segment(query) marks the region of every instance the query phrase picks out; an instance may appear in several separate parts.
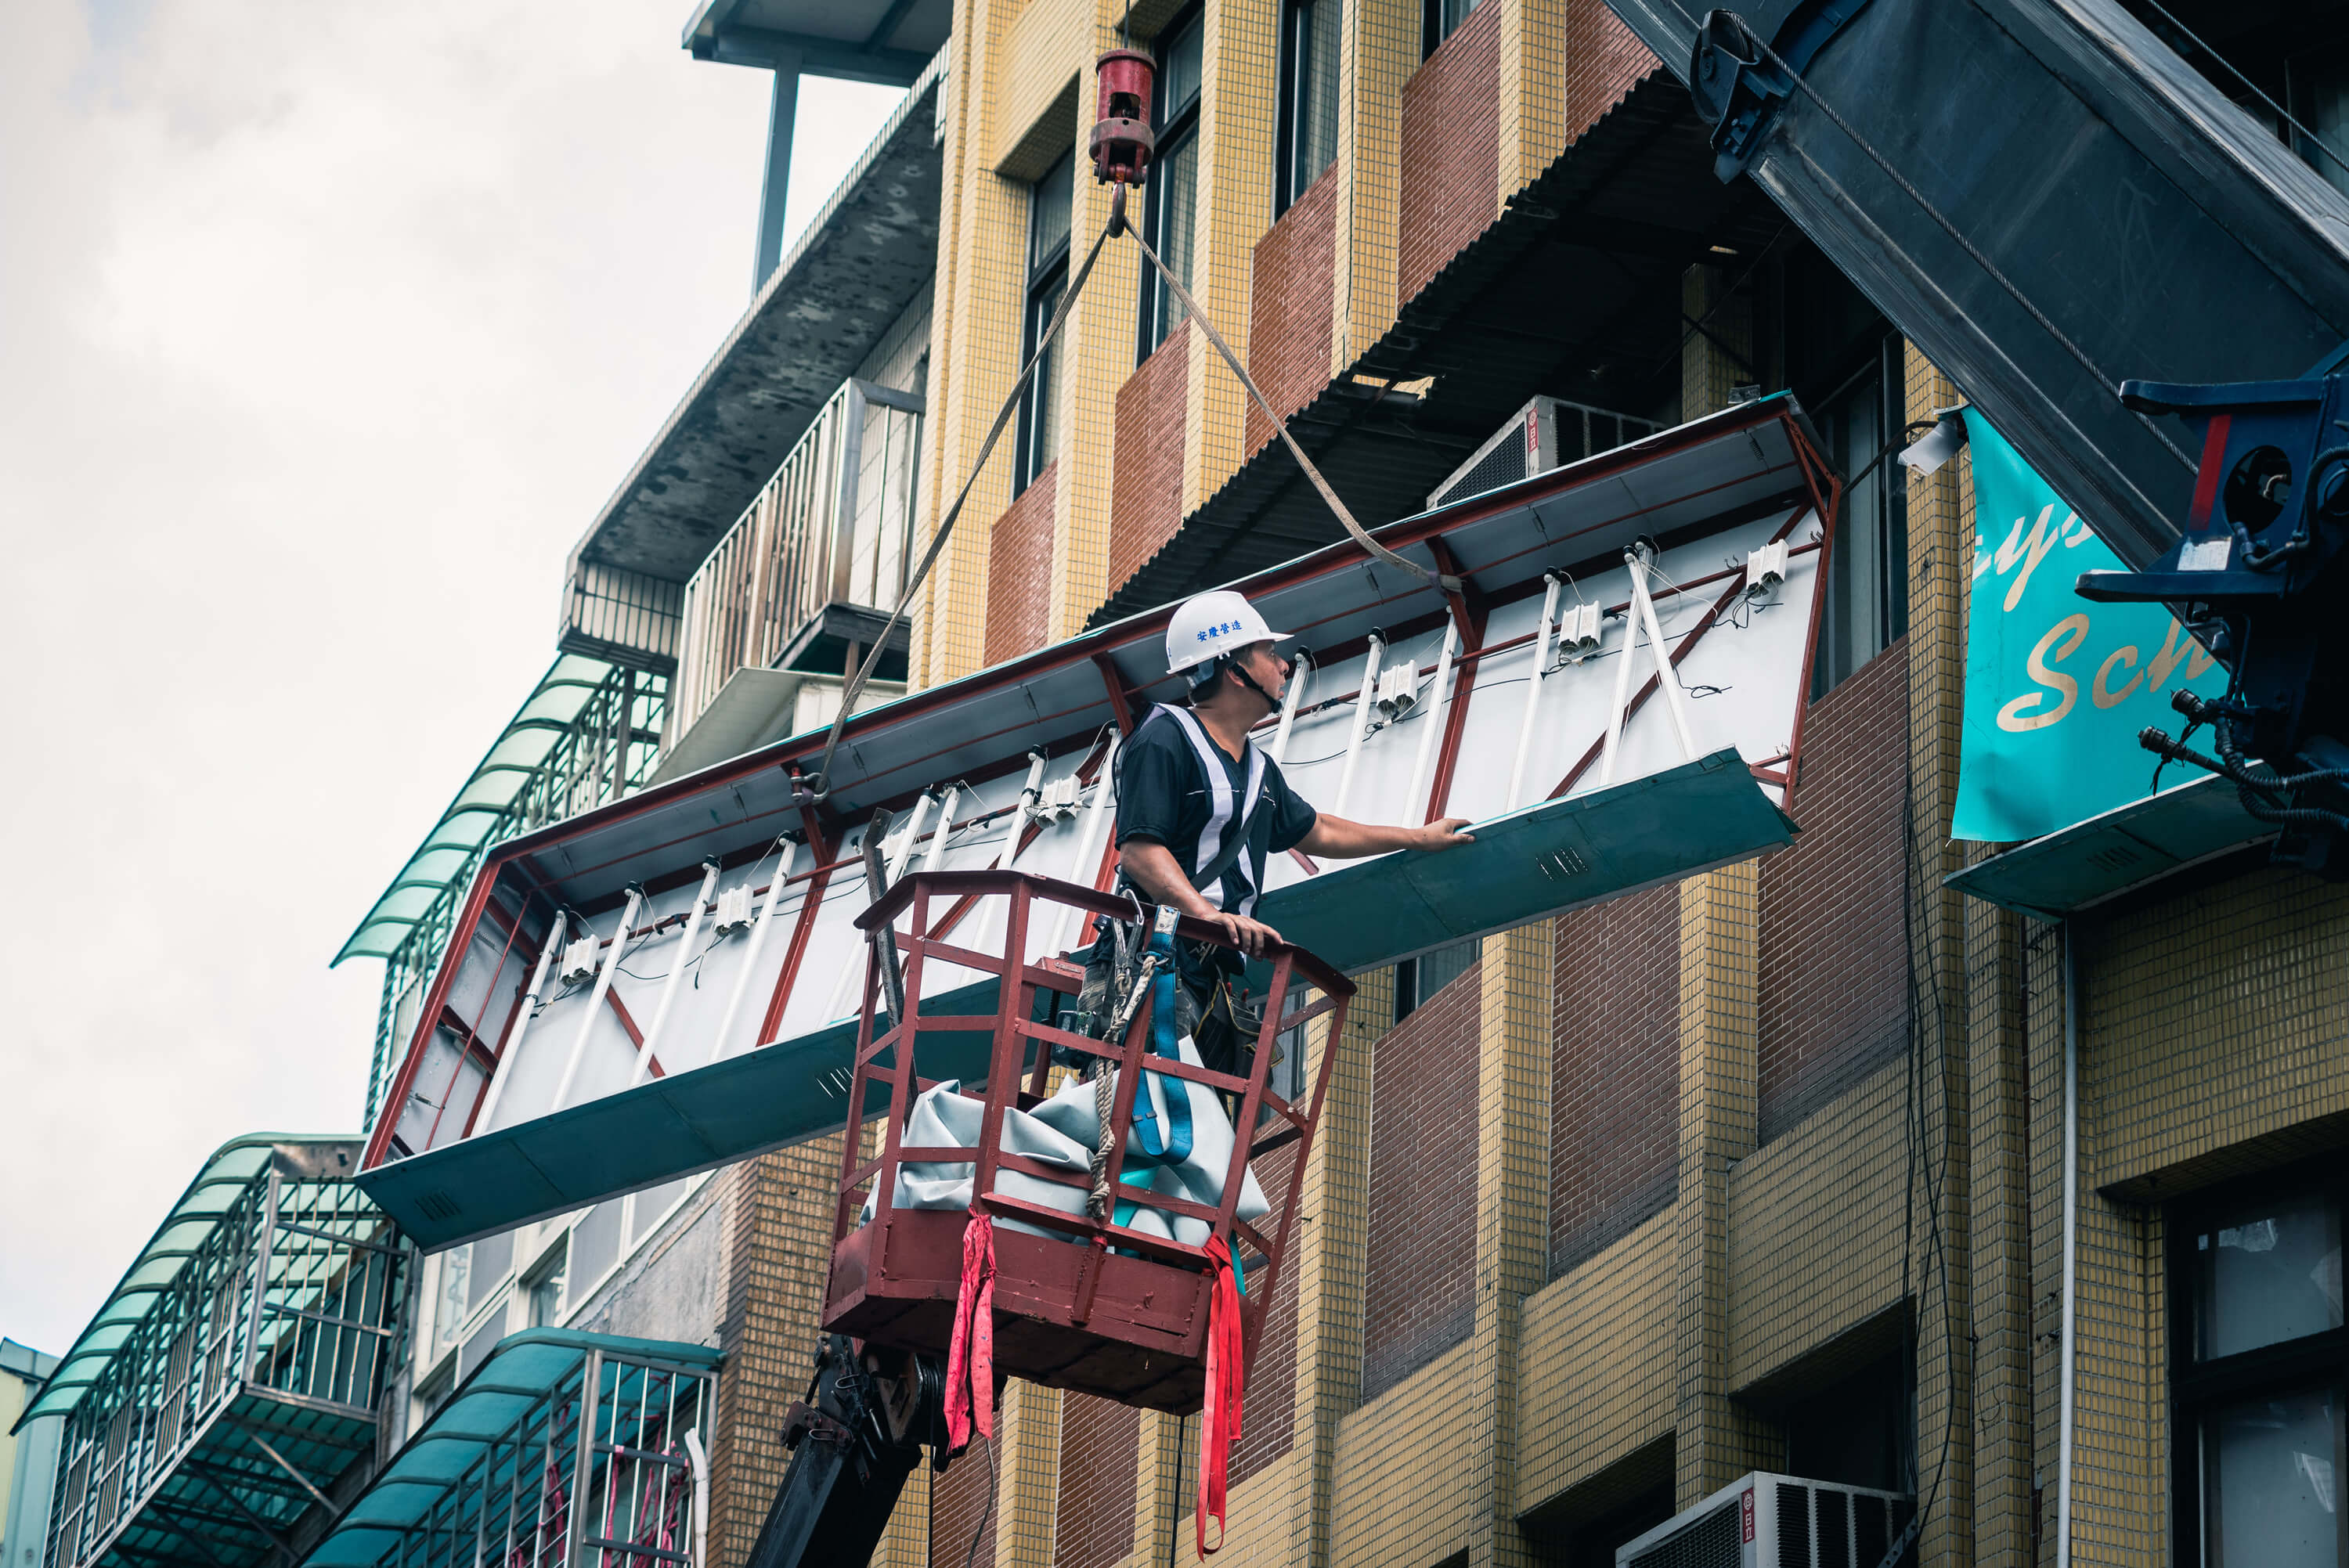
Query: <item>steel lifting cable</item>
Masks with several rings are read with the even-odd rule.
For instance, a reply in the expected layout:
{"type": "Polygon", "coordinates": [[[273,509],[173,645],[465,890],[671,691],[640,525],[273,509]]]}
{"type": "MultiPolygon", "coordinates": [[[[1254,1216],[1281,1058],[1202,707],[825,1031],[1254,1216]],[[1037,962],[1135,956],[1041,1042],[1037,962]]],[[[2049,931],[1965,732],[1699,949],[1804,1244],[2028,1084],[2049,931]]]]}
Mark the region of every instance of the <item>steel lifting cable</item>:
{"type": "MultiPolygon", "coordinates": [[[[1456,593],[1463,587],[1459,578],[1418,565],[1376,541],[1355,518],[1324,476],[1295,439],[1285,420],[1274,408],[1206,315],[1199,307],[1180,278],[1168,267],[1137,230],[1133,232],[1137,245],[1168,285],[1188,315],[1196,321],[1210,342],[1272,424],[1291,454],[1345,531],[1373,558],[1425,579],[1441,591],[1456,593]]],[[[1112,224],[1121,221],[1113,214],[1112,224]]]]}
{"type": "Polygon", "coordinates": [[[830,792],[832,769],[838,747],[857,696],[875,667],[892,633],[900,623],[947,541],[976,482],[1032,379],[1043,356],[1049,352],[1072,304],[1090,276],[1103,246],[1122,222],[1122,202],[1090,247],[1086,258],[1064,291],[1046,327],[1003,403],[958,493],[948,509],[892,614],[843,693],[842,701],[815,774],[802,780],[813,799],[821,799],[830,792]]]}
{"type": "Polygon", "coordinates": [[[812,799],[820,800],[830,793],[836,753],[856,700],[878,662],[892,632],[903,620],[948,539],[984,468],[1091,274],[1107,240],[1127,232],[1278,432],[1285,445],[1346,532],[1373,558],[1427,580],[1444,593],[1458,593],[1463,585],[1458,578],[1423,567],[1377,542],[1361,525],[1304,450],[1184,284],[1124,217],[1125,184],[1113,185],[1111,214],[1061,296],[1045,329],[1004,401],[959,491],[945,515],[890,617],[845,688],[816,771],[802,779],[812,799]]]}

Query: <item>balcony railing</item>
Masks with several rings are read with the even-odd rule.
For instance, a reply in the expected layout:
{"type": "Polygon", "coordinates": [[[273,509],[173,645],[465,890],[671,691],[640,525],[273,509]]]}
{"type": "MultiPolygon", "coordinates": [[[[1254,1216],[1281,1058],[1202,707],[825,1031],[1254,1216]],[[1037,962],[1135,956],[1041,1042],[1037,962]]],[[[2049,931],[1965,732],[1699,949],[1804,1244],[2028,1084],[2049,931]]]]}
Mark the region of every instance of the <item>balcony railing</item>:
{"type": "Polygon", "coordinates": [[[306,1559],[313,1568],[706,1568],[706,1485],[707,1433],[714,1408],[717,1352],[709,1347],[541,1328],[506,1336],[386,1468],[371,1491],[306,1559]]]}
{"type": "Polygon", "coordinates": [[[378,1401],[399,1358],[408,1251],[390,1221],[351,1182],[359,1144],[243,1139],[217,1154],[68,1357],[41,1400],[66,1406],[46,1568],[145,1568],[156,1562],[203,1561],[222,1568],[261,1563],[324,1531],[340,1508],[329,1495],[374,1459],[378,1401]]]}
{"type": "Polygon", "coordinates": [[[685,586],[677,683],[667,734],[672,743],[709,706],[734,671],[745,667],[841,670],[850,645],[867,650],[904,591],[911,547],[923,407],[921,397],[853,378],[841,387],[759,495],[685,586]]]}

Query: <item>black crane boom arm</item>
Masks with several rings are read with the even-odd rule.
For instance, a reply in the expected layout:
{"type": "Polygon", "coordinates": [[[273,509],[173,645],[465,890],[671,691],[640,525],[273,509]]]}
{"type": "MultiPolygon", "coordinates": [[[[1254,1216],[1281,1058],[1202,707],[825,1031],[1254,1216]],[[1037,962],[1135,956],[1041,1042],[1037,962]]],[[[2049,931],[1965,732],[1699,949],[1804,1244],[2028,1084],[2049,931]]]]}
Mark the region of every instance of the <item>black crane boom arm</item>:
{"type": "Polygon", "coordinates": [[[1607,0],[1630,28],[1687,83],[1714,130],[1721,175],[1749,172],[1785,211],[1969,397],[2132,566],[2145,568],[2176,542],[2193,487],[2195,451],[2177,420],[2125,407],[2117,392],[2124,379],[2192,383],[2291,379],[2333,365],[2349,336],[2349,201],[2112,0],[1749,0],[1731,13],[1706,12],[1688,0],[1607,0]]]}

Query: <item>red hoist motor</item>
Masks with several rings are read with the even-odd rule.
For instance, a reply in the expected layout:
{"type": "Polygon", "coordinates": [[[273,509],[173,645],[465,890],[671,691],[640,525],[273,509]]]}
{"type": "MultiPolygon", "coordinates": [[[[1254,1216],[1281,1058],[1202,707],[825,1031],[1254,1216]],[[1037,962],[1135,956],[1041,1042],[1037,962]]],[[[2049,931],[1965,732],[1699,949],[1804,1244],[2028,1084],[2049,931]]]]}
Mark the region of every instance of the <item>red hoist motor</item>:
{"type": "Polygon", "coordinates": [[[1130,186],[1144,183],[1154,151],[1154,136],[1149,120],[1154,78],[1155,62],[1145,52],[1126,48],[1105,51],[1097,61],[1097,121],[1091,137],[1090,151],[1099,182],[1130,186]]]}

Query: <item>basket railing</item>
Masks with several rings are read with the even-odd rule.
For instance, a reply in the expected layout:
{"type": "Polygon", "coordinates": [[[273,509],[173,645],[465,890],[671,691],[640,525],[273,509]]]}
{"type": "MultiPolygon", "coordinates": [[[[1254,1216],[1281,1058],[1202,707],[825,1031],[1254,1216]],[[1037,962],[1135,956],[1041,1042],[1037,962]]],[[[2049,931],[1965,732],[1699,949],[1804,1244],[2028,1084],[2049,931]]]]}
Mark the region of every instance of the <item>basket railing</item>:
{"type": "MultiPolygon", "coordinates": [[[[1111,1193],[1138,1206],[1201,1221],[1240,1258],[1240,1243],[1260,1260],[1244,1267],[1251,1321],[1277,1286],[1335,1052],[1324,1047],[1302,1107],[1275,1092],[1268,1083],[1277,1040],[1302,1040],[1302,1026],[1326,1017],[1335,1041],[1354,986],[1309,952],[1276,943],[1264,954],[1271,971],[1252,1057],[1242,1073],[1223,1072],[1149,1052],[1154,998],[1144,996],[1123,1038],[1104,1040],[1061,1026],[1060,1007],[1038,1008],[1039,996],[1076,998],[1082,971],[1058,955],[1026,956],[1038,903],[1078,910],[1081,934],[1102,920],[1136,920],[1146,913],[1129,898],[1021,872],[994,871],[919,872],[903,879],[856,919],[867,934],[889,925],[901,959],[906,1018],[888,1016],[878,963],[868,960],[849,1103],[872,1109],[872,1095],[885,1084],[888,1097],[875,1150],[866,1156],[864,1138],[844,1139],[835,1223],[835,1247],[857,1224],[869,1188],[874,1224],[885,1226],[894,1207],[895,1172],[907,1162],[973,1165],[972,1209],[1029,1222],[1099,1250],[1113,1248],[1195,1274],[1208,1264],[1206,1249],[1117,1222],[1114,1202],[1104,1216],[1069,1212],[996,1190],[996,1177],[1008,1170],[1058,1185],[1090,1189],[1093,1179],[1001,1148],[1008,1111],[1033,1107],[1049,1094],[1056,1049],[1117,1068],[1105,1181],[1111,1193]],[[1217,1204],[1122,1183],[1134,1106],[1145,1072],[1202,1085],[1237,1101],[1232,1147],[1217,1204]],[[917,1071],[918,1043],[926,1032],[991,1030],[986,1082],[957,1091],[986,1105],[976,1147],[909,1145],[904,1137],[916,1097],[937,1086],[917,1071]],[[1000,984],[993,1015],[923,1016],[917,1004],[926,965],[939,962],[997,976],[1000,984]],[[1292,1143],[1299,1145],[1267,1230],[1237,1216],[1249,1164],[1292,1143]],[[1003,898],[1002,953],[988,953],[947,940],[935,913],[941,902],[967,913],[977,899],[1003,898]],[[1310,987],[1307,1000],[1289,1012],[1291,995],[1310,987]]],[[[1184,918],[1176,937],[1231,947],[1220,927],[1184,918]]],[[[1099,1269],[1086,1268],[1078,1285],[1073,1321],[1085,1321],[1099,1269]]]]}

